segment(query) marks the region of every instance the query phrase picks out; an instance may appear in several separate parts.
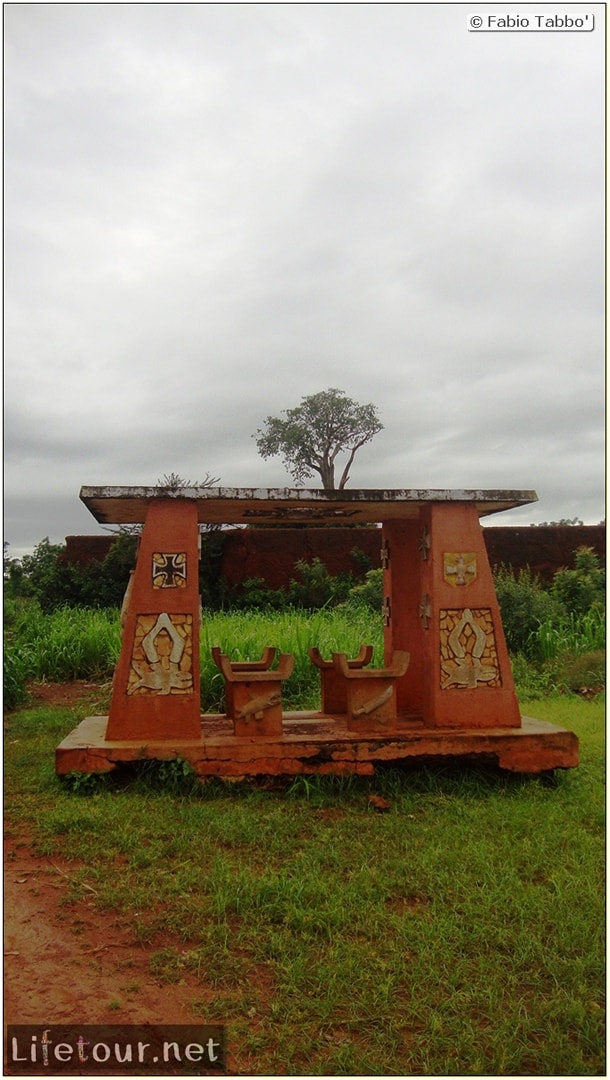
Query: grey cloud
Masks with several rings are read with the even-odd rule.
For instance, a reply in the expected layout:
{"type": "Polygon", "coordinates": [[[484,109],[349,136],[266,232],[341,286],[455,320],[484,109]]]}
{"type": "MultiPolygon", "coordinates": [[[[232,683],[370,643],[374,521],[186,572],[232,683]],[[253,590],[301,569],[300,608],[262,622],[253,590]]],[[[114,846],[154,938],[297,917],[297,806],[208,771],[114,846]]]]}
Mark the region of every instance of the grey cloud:
{"type": "Polygon", "coordinates": [[[599,35],[471,35],[465,28],[468,11],[463,5],[142,5],[8,5],[5,23],[5,344],[7,423],[7,529],[15,492],[35,501],[51,483],[54,499],[39,504],[54,520],[83,483],[149,483],[172,469],[194,479],[209,470],[233,486],[287,483],[280,460],[261,461],[251,435],[267,416],[294,405],[306,394],[331,385],[378,405],[385,430],[358,457],[352,483],[363,486],[537,486],[553,503],[536,508],[542,518],[603,515],[603,310],[603,40],[599,35]]]}

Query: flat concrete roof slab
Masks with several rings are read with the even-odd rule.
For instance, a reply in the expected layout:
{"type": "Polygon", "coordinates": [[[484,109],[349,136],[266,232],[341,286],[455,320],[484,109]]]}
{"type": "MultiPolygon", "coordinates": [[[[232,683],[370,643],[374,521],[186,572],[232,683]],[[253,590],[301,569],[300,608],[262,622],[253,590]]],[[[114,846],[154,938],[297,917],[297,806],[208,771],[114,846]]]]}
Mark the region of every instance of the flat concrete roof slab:
{"type": "Polygon", "coordinates": [[[537,502],[538,495],[532,490],[394,489],[353,489],[337,491],[279,488],[268,489],[217,487],[147,487],[83,486],[79,496],[97,521],[104,524],[139,524],[144,523],[149,505],[156,500],[194,501],[197,505],[199,522],[211,524],[329,524],[379,522],[417,517],[422,506],[432,503],[460,503],[475,504],[480,517],[537,502]]]}

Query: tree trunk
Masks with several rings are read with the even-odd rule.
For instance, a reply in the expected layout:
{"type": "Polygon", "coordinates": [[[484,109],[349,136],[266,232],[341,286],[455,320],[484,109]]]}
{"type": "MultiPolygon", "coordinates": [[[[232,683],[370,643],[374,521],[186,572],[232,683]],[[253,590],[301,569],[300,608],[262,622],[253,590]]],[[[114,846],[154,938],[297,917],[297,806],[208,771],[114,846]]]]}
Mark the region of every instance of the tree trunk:
{"type": "Polygon", "coordinates": [[[349,471],[353,462],[356,452],[359,446],[355,446],[351,451],[349,458],[345,467],[342,474],[339,486],[339,490],[343,490],[349,478],[349,471]]]}
{"type": "Polygon", "coordinates": [[[323,490],[335,490],[335,486],[334,465],[324,461],[320,465],[319,471],[322,481],[323,490]]]}

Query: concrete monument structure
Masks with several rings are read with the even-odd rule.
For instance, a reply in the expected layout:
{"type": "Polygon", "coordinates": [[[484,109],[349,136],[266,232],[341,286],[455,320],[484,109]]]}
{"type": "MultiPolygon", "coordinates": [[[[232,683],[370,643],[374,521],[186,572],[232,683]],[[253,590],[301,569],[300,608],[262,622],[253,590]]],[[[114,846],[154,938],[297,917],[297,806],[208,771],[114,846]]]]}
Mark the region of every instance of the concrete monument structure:
{"type": "Polygon", "coordinates": [[[395,490],[326,491],[282,489],[85,487],[80,497],[100,523],[143,524],[136,566],[123,604],[121,652],[115,672],[109,717],[88,717],[56,749],[57,773],[108,771],[120,763],[144,758],[188,760],[200,777],[313,773],[373,773],[376,763],[428,758],[482,755],[508,770],[535,773],[578,765],[578,741],[572,732],[521,715],[479,518],[537,500],[533,491],[395,490]],[[320,710],[303,712],[284,711],[281,688],[292,672],[293,658],[267,648],[262,657],[237,663],[215,646],[213,657],[225,680],[226,713],[200,715],[198,556],[199,528],[201,524],[340,524],[379,523],[384,579],[384,667],[370,668],[372,651],[365,643],[355,659],[339,653],[323,658],[315,646],[310,651],[311,662],[320,670],[320,710]]]}

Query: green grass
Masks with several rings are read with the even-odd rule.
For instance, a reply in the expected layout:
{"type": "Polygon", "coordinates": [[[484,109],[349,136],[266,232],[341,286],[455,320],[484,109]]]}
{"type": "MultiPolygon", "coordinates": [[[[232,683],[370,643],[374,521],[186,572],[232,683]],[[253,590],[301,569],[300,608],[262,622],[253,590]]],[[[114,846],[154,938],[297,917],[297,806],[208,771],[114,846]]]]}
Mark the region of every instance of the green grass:
{"type": "MultiPolygon", "coordinates": [[[[13,837],[28,836],[35,852],[50,859],[60,854],[72,861],[66,902],[68,910],[83,897],[129,921],[134,940],[150,947],[150,978],[173,984],[187,972],[202,985],[192,1002],[195,1016],[227,1024],[231,1070],[258,1074],[359,1075],[598,1075],[604,1072],[604,704],[571,697],[527,703],[526,713],[572,728],[581,740],[581,766],[549,779],[512,776],[467,765],[385,771],[372,778],[308,777],[272,787],[194,781],[180,763],[143,769],[122,784],[108,778],[74,787],[59,781],[53,771],[53,748],[81,717],[76,709],[23,709],[7,718],[5,755],[6,825],[13,837]],[[370,793],[382,794],[392,803],[389,813],[376,814],[367,802],[370,793]]],[[[271,642],[282,646],[281,627],[271,642]]]]}

